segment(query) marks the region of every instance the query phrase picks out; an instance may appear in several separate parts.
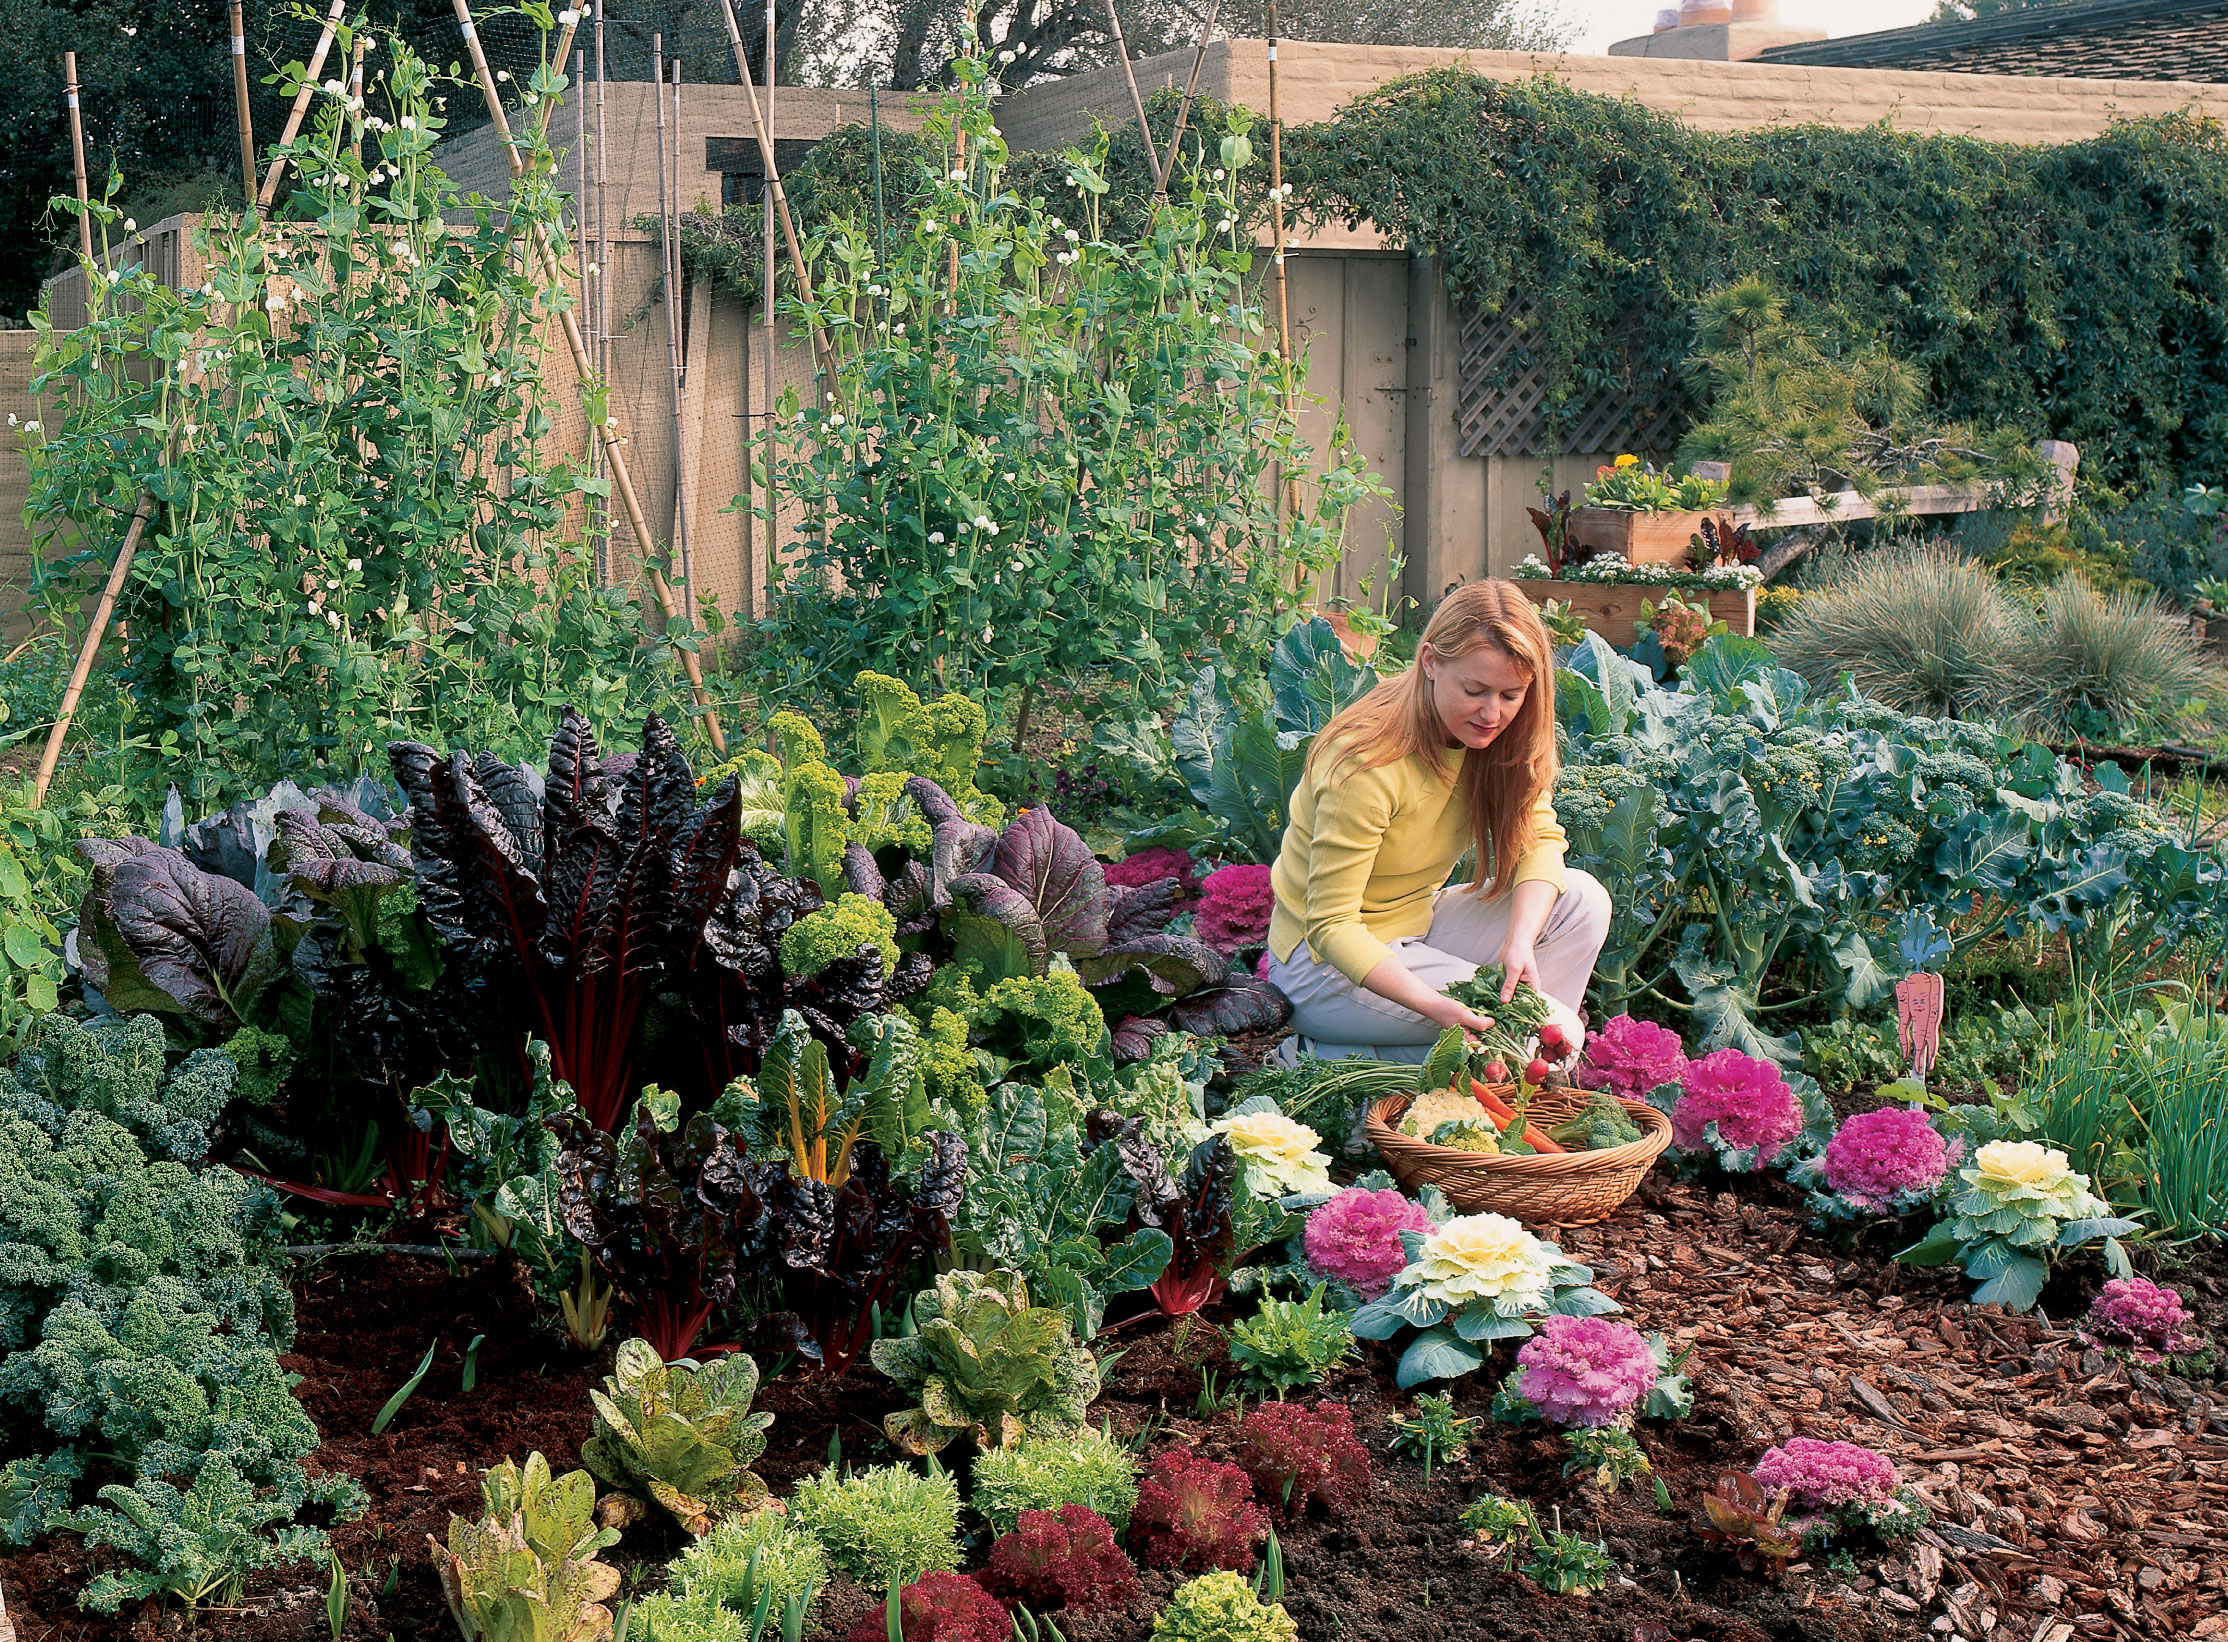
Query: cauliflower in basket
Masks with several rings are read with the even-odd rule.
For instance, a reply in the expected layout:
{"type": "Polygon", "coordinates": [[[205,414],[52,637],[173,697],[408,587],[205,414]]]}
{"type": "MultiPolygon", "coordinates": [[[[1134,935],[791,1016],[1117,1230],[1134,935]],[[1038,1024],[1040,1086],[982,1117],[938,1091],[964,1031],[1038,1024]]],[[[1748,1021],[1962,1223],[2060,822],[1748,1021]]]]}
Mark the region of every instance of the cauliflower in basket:
{"type": "Polygon", "coordinates": [[[1424,1091],[1411,1102],[1399,1126],[1400,1132],[1412,1138],[1429,1139],[1441,1125],[1454,1122],[1469,1123],[1485,1120],[1485,1110],[1472,1096],[1449,1089],[1424,1091]]]}
{"type": "Polygon", "coordinates": [[[1490,1120],[1481,1113],[1477,1119],[1443,1123],[1436,1128],[1429,1137],[1432,1144],[1463,1151],[1497,1155],[1501,1150],[1499,1133],[1490,1120]]]}

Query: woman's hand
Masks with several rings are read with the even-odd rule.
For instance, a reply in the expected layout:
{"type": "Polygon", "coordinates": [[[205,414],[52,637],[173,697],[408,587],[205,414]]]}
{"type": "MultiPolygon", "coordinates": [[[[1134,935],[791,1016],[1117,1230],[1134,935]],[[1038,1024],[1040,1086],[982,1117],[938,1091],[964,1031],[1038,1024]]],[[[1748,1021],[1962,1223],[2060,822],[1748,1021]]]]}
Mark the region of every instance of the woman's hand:
{"type": "Polygon", "coordinates": [[[1490,1031],[1496,1026],[1492,1017],[1481,1015],[1449,999],[1443,999],[1447,1007],[1444,1012],[1434,1014],[1433,1018],[1443,1027],[1458,1027],[1474,1038],[1478,1034],[1490,1031]]]}
{"type": "Polygon", "coordinates": [[[1528,982],[1537,991],[1542,986],[1533,936],[1512,927],[1502,950],[1500,961],[1505,972],[1500,995],[1504,1003],[1511,1001],[1519,984],[1528,982]]]}

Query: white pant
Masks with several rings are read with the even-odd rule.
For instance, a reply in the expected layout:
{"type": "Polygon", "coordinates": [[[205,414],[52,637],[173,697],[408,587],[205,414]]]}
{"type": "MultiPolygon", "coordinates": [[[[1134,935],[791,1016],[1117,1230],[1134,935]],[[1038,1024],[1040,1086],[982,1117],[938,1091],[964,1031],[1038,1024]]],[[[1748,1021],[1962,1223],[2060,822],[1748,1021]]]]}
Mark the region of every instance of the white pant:
{"type": "MultiPolygon", "coordinates": [[[[1316,961],[1304,942],[1283,962],[1272,957],[1266,977],[1292,1000],[1298,1049],[1326,1058],[1355,1056],[1421,1062],[1443,1030],[1438,1024],[1359,986],[1330,965],[1316,961]]],[[[1480,966],[1498,962],[1507,934],[1514,899],[1507,892],[1488,900],[1462,886],[1439,891],[1426,935],[1390,941],[1392,955],[1428,987],[1437,991],[1472,977],[1480,966]]],[[[1581,1007],[1594,964],[1608,933],[1612,912],[1609,894],[1597,880],[1581,870],[1565,869],[1566,886],[1553,905],[1535,945],[1542,993],[1576,1013],[1581,1007]]]]}

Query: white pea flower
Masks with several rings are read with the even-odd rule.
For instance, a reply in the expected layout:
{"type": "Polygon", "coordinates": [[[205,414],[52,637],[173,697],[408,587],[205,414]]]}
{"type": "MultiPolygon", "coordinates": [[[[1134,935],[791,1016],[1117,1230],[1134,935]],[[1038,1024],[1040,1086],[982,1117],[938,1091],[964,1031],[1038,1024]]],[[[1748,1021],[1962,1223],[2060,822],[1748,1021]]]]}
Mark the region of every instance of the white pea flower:
{"type": "Polygon", "coordinates": [[[127,25],[122,27],[122,32],[128,37],[135,37],[138,31],[137,26],[127,25]]]}
{"type": "Polygon", "coordinates": [[[998,61],[1002,64],[1009,64],[1015,60],[1016,54],[1012,48],[1002,49],[998,55],[998,61]]]}
{"type": "Polygon", "coordinates": [[[591,263],[587,265],[586,272],[591,275],[596,275],[600,273],[600,265],[591,263]]]}
{"type": "Polygon", "coordinates": [[[507,82],[510,78],[510,73],[506,70],[497,70],[496,77],[499,82],[507,82]]]}
{"type": "Polygon", "coordinates": [[[183,425],[183,433],[186,438],[191,439],[198,431],[197,424],[189,421],[183,425]]]}
{"type": "Polygon", "coordinates": [[[123,272],[119,269],[110,269],[107,274],[107,280],[112,286],[120,283],[123,272]]]}
{"type": "Polygon", "coordinates": [[[314,596],[309,599],[307,606],[307,612],[313,617],[319,616],[323,610],[321,599],[314,596]]]}
{"type": "MultiPolygon", "coordinates": [[[[935,545],[945,543],[946,537],[942,531],[932,531],[927,538],[930,544],[935,545]]],[[[11,414],[11,423],[15,420],[11,414]]]]}
{"type": "Polygon", "coordinates": [[[830,427],[839,428],[845,426],[845,417],[838,412],[829,416],[830,427]]]}
{"type": "Polygon", "coordinates": [[[409,248],[406,243],[397,241],[392,247],[392,253],[398,260],[407,258],[409,254],[409,248]]]}
{"type": "Polygon", "coordinates": [[[1217,232],[1227,232],[1231,230],[1235,221],[1229,217],[1224,217],[1217,225],[1217,232]]]}
{"type": "Polygon", "coordinates": [[[920,640],[914,639],[909,641],[910,650],[914,653],[918,653],[922,648],[920,640]]]}
{"type": "Polygon", "coordinates": [[[902,336],[906,333],[906,327],[904,323],[900,322],[893,326],[895,335],[902,336]]]}
{"type": "Polygon", "coordinates": [[[266,299],[264,305],[268,313],[278,313],[284,310],[285,302],[283,297],[274,294],[266,299]]]}
{"type": "Polygon", "coordinates": [[[955,182],[964,182],[968,176],[964,167],[955,167],[950,174],[950,179],[955,182]]]}
{"type": "Polygon", "coordinates": [[[1219,167],[1214,170],[1213,175],[1214,180],[1219,181],[1225,180],[1226,176],[1226,172],[1223,168],[1219,167]]]}
{"type": "Polygon", "coordinates": [[[328,610],[325,614],[325,619],[332,628],[338,629],[341,623],[339,612],[328,610]]]}
{"type": "Polygon", "coordinates": [[[987,624],[983,630],[982,641],[987,645],[993,641],[993,629],[987,624]]]}
{"type": "Polygon", "coordinates": [[[503,383],[503,373],[499,371],[491,372],[490,380],[492,385],[499,386],[503,383]]]}
{"type": "Polygon", "coordinates": [[[202,294],[208,297],[212,297],[216,294],[213,282],[205,282],[200,289],[202,294]]]}
{"type": "Polygon", "coordinates": [[[558,20],[561,25],[569,28],[577,25],[581,14],[576,10],[568,9],[558,14],[558,20]]]}
{"type": "Polygon", "coordinates": [[[296,493],[292,499],[294,504],[298,506],[306,504],[306,495],[302,493],[296,493]]]}
{"type": "Polygon", "coordinates": [[[15,413],[11,412],[7,415],[8,424],[12,429],[19,426],[19,419],[15,413]]]}
{"type": "Polygon", "coordinates": [[[1068,228],[1064,230],[1064,238],[1071,244],[1078,243],[1080,238],[1079,232],[1072,228],[1068,228]]]}
{"type": "Polygon", "coordinates": [[[867,288],[868,295],[877,297],[883,294],[883,287],[877,283],[871,283],[867,288]]]}
{"type": "Polygon", "coordinates": [[[362,567],[362,561],[358,558],[351,558],[347,563],[347,568],[352,573],[360,572],[362,567]]]}
{"type": "Polygon", "coordinates": [[[26,420],[22,425],[25,432],[33,433],[42,432],[42,422],[37,419],[26,420]]]}
{"type": "Polygon", "coordinates": [[[400,126],[403,131],[412,131],[416,129],[415,117],[410,115],[401,116],[400,126]]]}
{"type": "Polygon", "coordinates": [[[338,79],[330,79],[324,83],[322,88],[325,93],[337,98],[347,96],[347,86],[338,79]]]}
{"type": "Polygon", "coordinates": [[[124,224],[124,230],[128,233],[136,233],[137,229],[136,220],[130,217],[126,217],[124,224]]]}
{"type": "Polygon", "coordinates": [[[994,572],[993,577],[993,581],[994,585],[1002,585],[1002,574],[994,572]]]}
{"type": "Polygon", "coordinates": [[[617,428],[619,425],[618,419],[614,416],[607,416],[604,425],[611,428],[617,428]]]}

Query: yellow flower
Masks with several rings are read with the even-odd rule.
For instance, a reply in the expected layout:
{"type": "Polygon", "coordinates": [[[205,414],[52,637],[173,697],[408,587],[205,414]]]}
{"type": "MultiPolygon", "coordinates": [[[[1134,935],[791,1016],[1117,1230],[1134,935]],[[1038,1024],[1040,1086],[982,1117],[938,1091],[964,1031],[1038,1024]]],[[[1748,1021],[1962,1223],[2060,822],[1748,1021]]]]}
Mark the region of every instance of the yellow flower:
{"type": "Polygon", "coordinates": [[[1419,1258],[1412,1270],[1430,1295],[1457,1307],[1471,1300],[1516,1299],[1544,1305],[1550,1291],[1553,1262],[1544,1245],[1513,1219],[1492,1212],[1452,1219],[1427,1234],[1419,1258]]]}
{"type": "Polygon", "coordinates": [[[1224,1134],[1258,1182],[1276,1195],[1330,1191],[1329,1156],[1315,1149],[1320,1138],[1316,1131],[1273,1110],[1225,1117],[1210,1126],[1211,1132],[1224,1134]]]}
{"type": "Polygon", "coordinates": [[[1979,1180],[2002,1186],[2021,1186],[2049,1191],[2061,1183],[2071,1170],[2066,1153],[2032,1141],[2012,1142],[1997,1141],[1980,1147],[1974,1157],[1979,1180]]]}
{"type": "Polygon", "coordinates": [[[1639,460],[1636,456],[1629,454],[1621,454],[1616,457],[1614,465],[1619,469],[1639,465],[1639,460]]]}

